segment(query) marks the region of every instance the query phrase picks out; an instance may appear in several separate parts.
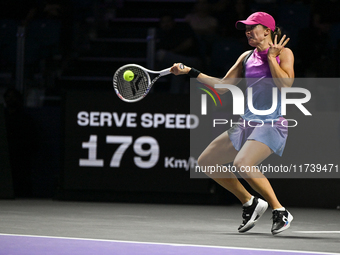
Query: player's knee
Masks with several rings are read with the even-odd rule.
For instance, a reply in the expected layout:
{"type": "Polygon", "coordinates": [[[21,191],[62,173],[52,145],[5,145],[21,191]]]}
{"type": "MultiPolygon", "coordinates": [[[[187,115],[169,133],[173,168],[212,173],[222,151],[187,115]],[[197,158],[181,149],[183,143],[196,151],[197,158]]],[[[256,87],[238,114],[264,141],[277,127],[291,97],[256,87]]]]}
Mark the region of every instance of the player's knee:
{"type": "Polygon", "coordinates": [[[242,158],[238,158],[234,160],[233,165],[237,170],[239,172],[241,168],[243,168],[245,166],[246,162],[246,160],[242,158]]]}
{"type": "Polygon", "coordinates": [[[213,176],[216,174],[214,170],[213,174],[210,170],[209,172],[209,168],[213,163],[211,159],[207,153],[204,153],[200,155],[197,161],[198,166],[199,166],[205,170],[203,172],[210,178],[214,178],[213,176]]]}
{"type": "Polygon", "coordinates": [[[209,157],[209,156],[205,154],[201,154],[198,159],[197,162],[198,165],[202,167],[204,166],[208,166],[210,164],[209,157]]]}
{"type": "Polygon", "coordinates": [[[242,178],[250,180],[253,178],[257,177],[258,171],[257,167],[255,166],[245,158],[238,158],[240,159],[236,159],[233,164],[236,170],[242,178]]]}
{"type": "Polygon", "coordinates": [[[248,173],[247,173],[246,169],[249,168],[249,164],[248,164],[246,159],[242,158],[238,158],[237,160],[236,158],[233,164],[233,165],[238,173],[242,176],[240,177],[246,178],[248,177],[248,173]]]}

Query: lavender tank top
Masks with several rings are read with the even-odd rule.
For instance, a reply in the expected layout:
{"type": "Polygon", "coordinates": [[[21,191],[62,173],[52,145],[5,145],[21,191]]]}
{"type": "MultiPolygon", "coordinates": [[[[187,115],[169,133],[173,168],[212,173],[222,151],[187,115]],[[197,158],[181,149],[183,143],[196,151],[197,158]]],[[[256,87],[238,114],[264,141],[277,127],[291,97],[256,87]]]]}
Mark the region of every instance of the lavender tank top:
{"type": "MultiPolygon", "coordinates": [[[[252,98],[254,108],[258,110],[269,110],[272,106],[273,92],[272,87],[278,88],[277,87],[272,79],[272,77],[267,58],[268,47],[265,51],[258,52],[256,48],[248,59],[244,66],[245,70],[245,76],[247,85],[246,98],[246,102],[248,102],[248,92],[249,88],[252,88],[252,98]]],[[[273,119],[277,120],[282,117],[281,112],[281,93],[279,89],[277,89],[277,106],[273,113],[266,115],[256,115],[249,110],[248,104],[246,104],[245,113],[241,117],[246,120],[261,120],[266,123],[268,122],[272,122],[273,119]]],[[[280,64],[279,56],[276,57],[278,63],[280,64]]]]}

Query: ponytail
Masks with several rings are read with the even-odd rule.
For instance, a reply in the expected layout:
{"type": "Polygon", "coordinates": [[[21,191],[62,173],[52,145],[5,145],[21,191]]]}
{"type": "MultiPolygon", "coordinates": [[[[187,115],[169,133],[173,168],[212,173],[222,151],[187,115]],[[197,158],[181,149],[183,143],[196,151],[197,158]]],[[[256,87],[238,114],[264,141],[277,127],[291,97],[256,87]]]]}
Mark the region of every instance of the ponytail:
{"type": "MultiPolygon", "coordinates": [[[[277,41],[279,42],[281,38],[282,32],[280,28],[279,27],[275,27],[275,30],[274,31],[270,30],[271,36],[272,41],[274,42],[275,37],[277,34],[277,41]]],[[[270,29],[269,28],[261,24],[259,24],[263,26],[263,28],[268,29],[266,28],[270,29]]]]}
{"type": "Polygon", "coordinates": [[[273,31],[271,31],[271,38],[274,43],[275,36],[277,35],[277,41],[279,42],[281,38],[281,33],[282,35],[281,29],[279,27],[275,27],[275,30],[273,31]]]}

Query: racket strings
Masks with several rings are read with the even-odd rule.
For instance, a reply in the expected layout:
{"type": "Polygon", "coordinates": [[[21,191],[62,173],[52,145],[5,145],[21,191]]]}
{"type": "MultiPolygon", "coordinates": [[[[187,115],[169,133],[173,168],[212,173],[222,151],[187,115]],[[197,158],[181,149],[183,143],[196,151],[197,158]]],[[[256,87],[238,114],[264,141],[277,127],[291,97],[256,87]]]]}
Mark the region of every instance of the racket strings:
{"type": "Polygon", "coordinates": [[[149,82],[147,74],[141,69],[137,67],[133,66],[129,66],[122,69],[116,74],[115,79],[114,85],[122,97],[126,99],[131,100],[137,99],[142,97],[147,93],[148,85],[149,87],[149,82]],[[124,72],[128,70],[131,70],[134,74],[134,79],[131,81],[126,81],[123,76],[124,72]]]}

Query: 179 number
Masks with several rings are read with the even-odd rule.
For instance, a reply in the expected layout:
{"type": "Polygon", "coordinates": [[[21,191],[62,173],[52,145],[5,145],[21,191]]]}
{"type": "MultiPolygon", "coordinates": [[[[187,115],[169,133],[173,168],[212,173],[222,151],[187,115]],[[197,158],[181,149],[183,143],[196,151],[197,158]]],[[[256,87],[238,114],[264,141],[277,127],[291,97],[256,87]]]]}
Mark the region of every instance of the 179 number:
{"type": "MultiPolygon", "coordinates": [[[[128,147],[133,143],[133,150],[137,155],[133,159],[136,166],[140,168],[151,168],[157,164],[159,157],[159,146],[157,140],[152,137],[148,136],[143,136],[138,138],[133,142],[133,136],[118,136],[106,135],[106,144],[120,144],[113,154],[110,163],[110,167],[116,168],[120,167],[121,161],[124,154],[128,147]],[[143,144],[149,144],[148,149],[143,148],[143,144]],[[142,156],[143,157],[150,157],[146,160],[143,160],[142,156]]],[[[86,142],[82,142],[82,149],[88,149],[88,158],[84,159],[79,159],[79,167],[104,167],[104,159],[97,159],[97,135],[90,135],[90,139],[86,142]]]]}

